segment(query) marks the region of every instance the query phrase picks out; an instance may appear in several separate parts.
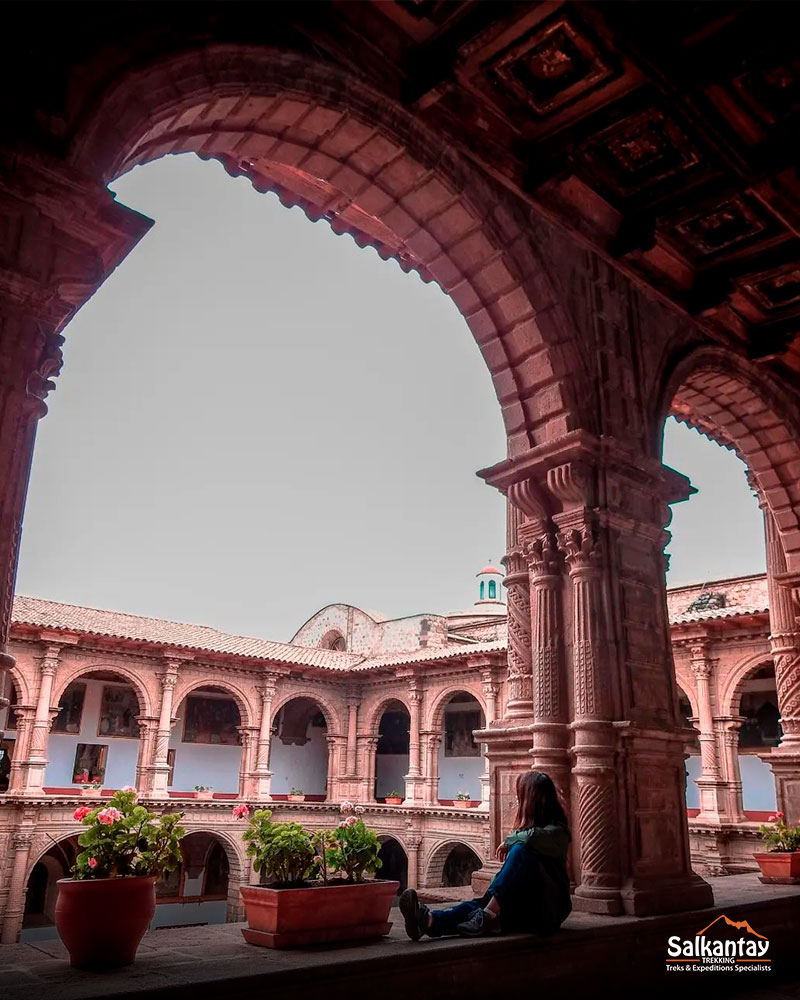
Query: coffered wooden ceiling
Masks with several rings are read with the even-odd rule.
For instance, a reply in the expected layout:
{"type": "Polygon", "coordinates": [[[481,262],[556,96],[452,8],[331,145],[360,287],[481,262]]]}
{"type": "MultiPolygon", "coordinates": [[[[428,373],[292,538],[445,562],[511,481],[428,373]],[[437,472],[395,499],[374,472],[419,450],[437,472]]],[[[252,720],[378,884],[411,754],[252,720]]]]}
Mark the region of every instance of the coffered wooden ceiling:
{"type": "Polygon", "coordinates": [[[335,0],[331,3],[76,3],[50,7],[52,18],[34,16],[47,4],[16,5],[29,12],[6,37],[4,74],[17,82],[0,102],[14,128],[24,123],[31,93],[38,102],[36,122],[62,122],[80,86],[89,87],[96,53],[114,46],[116,70],[188,44],[236,41],[295,49],[347,68],[451,138],[453,145],[551,220],[568,229],[640,283],[696,318],[715,341],[741,343],[750,356],[788,374],[800,369],[800,180],[797,173],[800,115],[799,7],[791,3],[646,2],[534,3],[479,0],[335,0]]]}

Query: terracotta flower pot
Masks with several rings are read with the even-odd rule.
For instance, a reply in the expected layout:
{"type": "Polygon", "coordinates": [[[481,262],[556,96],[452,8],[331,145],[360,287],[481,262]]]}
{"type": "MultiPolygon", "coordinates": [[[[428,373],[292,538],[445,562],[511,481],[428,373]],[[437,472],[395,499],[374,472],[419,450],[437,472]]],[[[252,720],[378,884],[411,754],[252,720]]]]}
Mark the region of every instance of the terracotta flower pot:
{"type": "Polygon", "coordinates": [[[401,797],[386,797],[385,802],[386,804],[399,805],[403,803],[404,799],[401,797]]]}
{"type": "Polygon", "coordinates": [[[288,801],[295,802],[301,802],[305,801],[305,794],[298,795],[294,795],[290,794],[287,797],[288,801]]]}
{"type": "Polygon", "coordinates": [[[61,879],[57,882],[59,890],[55,910],[55,922],[58,933],[69,952],[71,964],[79,968],[94,969],[112,968],[127,965],[134,961],[138,947],[154,915],[156,904],[154,876],[141,876],[83,880],[61,879]]]}
{"type": "Polygon", "coordinates": [[[196,798],[200,800],[212,800],[214,792],[212,788],[208,790],[196,790],[196,798]]]}
{"type": "Polygon", "coordinates": [[[787,879],[800,880],[800,852],[774,852],[755,853],[754,858],[758,863],[763,877],[767,879],[787,879]]]}
{"type": "Polygon", "coordinates": [[[81,788],[81,794],[85,796],[100,796],[102,792],[102,785],[96,785],[89,788],[81,788]]]}
{"type": "Polygon", "coordinates": [[[293,947],[328,942],[376,938],[389,933],[392,923],[388,918],[392,903],[399,888],[399,881],[371,880],[363,883],[323,886],[295,889],[285,889],[257,886],[240,887],[249,927],[241,931],[248,943],[275,948],[293,947]]]}

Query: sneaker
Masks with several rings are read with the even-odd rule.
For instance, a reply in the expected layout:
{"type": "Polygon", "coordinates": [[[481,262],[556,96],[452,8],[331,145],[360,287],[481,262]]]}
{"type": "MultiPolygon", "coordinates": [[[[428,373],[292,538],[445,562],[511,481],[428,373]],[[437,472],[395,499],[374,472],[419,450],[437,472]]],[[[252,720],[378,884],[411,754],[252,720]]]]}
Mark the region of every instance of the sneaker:
{"type": "Polygon", "coordinates": [[[495,917],[489,917],[484,909],[476,909],[468,920],[460,924],[456,928],[459,934],[466,936],[483,936],[489,934],[500,934],[502,929],[499,918],[495,917]]]}
{"type": "Polygon", "coordinates": [[[429,907],[424,904],[419,903],[417,894],[414,889],[406,889],[399,895],[399,908],[404,918],[406,934],[414,941],[419,941],[422,936],[428,933],[428,921],[429,907]]]}

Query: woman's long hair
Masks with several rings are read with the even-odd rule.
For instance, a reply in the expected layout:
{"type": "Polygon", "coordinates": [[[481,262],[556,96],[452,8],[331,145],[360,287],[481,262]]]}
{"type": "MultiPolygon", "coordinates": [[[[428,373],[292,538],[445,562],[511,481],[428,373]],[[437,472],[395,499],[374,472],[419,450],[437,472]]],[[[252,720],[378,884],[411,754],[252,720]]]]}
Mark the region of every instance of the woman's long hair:
{"type": "Polygon", "coordinates": [[[552,779],[546,773],[534,770],[519,775],[516,787],[518,807],[515,823],[515,829],[525,829],[560,824],[568,828],[568,821],[552,779]]]}

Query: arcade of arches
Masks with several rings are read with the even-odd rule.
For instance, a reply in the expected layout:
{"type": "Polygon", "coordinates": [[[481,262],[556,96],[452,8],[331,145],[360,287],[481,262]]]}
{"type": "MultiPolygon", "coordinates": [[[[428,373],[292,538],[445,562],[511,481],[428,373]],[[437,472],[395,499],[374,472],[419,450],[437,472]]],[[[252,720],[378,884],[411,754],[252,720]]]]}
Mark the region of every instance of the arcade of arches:
{"type": "MultiPolygon", "coordinates": [[[[711,887],[691,866],[690,845],[747,817],[745,759],[767,759],[784,812],[800,815],[800,640],[796,589],[800,582],[800,489],[798,179],[790,158],[798,104],[787,90],[793,55],[774,40],[794,38],[789,5],[738,5],[648,5],[646,31],[637,5],[331,4],[321,25],[318,5],[274,5],[265,24],[262,5],[154,5],[133,25],[121,4],[95,23],[93,5],[56,7],[44,21],[25,7],[1,44],[11,106],[1,151],[0,543],[2,668],[16,687],[16,739],[0,828],[4,941],[17,936],[32,868],[49,849],[40,823],[73,837],[65,793],[76,773],[50,776],[49,738],[75,747],[66,766],[106,782],[125,769],[155,802],[205,770],[211,751],[226,769],[217,794],[263,802],[288,755],[327,753],[327,773],[301,809],[312,826],[320,808],[310,797],[374,799],[389,759],[409,757],[404,788],[410,820],[386,809],[386,829],[407,854],[409,879],[423,880],[441,847],[426,830],[442,790],[444,720],[473,710],[444,711],[449,696],[464,691],[480,703],[488,770],[479,777],[488,811],[460,809],[464,843],[485,863],[473,881],[486,884],[494,848],[512,812],[516,775],[533,765],[554,775],[576,831],[571,861],[576,909],[643,915],[711,904],[711,887]],[[480,475],[508,499],[508,643],[431,615],[413,656],[387,627],[382,649],[372,621],[353,629],[332,612],[304,631],[303,643],[246,648],[231,637],[174,636],[164,627],[92,621],[89,609],[54,610],[21,598],[11,631],[15,565],[36,423],[45,413],[70,318],[147,231],[151,222],[115,201],[105,185],[131,166],[175,151],[217,158],[234,173],[437,282],[461,310],[491,373],[507,433],[507,455],[480,475]],[[663,571],[670,505],[689,496],[689,481],[660,462],[661,429],[670,411],[736,450],[748,466],[764,509],[768,552],[769,630],[744,677],[728,669],[719,615],[684,622],[674,670],[663,571]],[[678,684],[689,703],[700,749],[697,816],[686,818],[685,741],[678,684]],[[755,754],[733,754],[740,739],[763,741],[755,754]],[[36,57],[49,73],[26,87],[36,57]],[[763,699],[774,670],[777,706],[763,699]],[[397,738],[400,717],[408,720],[408,747],[397,738]],[[325,646],[306,638],[317,627],[325,646]]],[[[248,875],[228,852],[229,884],[248,875]]]]}

